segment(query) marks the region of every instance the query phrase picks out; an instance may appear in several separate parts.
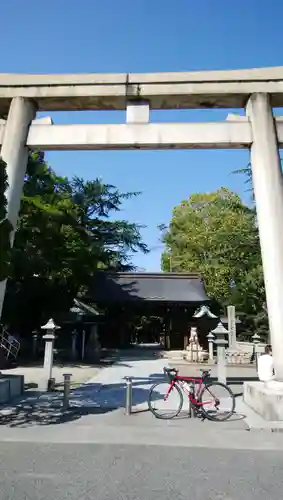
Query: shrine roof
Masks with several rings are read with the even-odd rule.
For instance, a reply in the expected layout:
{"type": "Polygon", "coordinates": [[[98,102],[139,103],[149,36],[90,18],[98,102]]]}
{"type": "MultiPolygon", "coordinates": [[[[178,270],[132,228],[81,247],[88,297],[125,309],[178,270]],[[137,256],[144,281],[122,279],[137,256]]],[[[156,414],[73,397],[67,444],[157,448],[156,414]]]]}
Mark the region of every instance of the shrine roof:
{"type": "Polygon", "coordinates": [[[153,273],[125,272],[113,273],[102,271],[95,273],[92,287],[88,297],[94,302],[101,303],[128,302],[139,301],[171,303],[192,303],[199,304],[210,301],[205,292],[204,285],[199,275],[191,273],[153,273]]]}

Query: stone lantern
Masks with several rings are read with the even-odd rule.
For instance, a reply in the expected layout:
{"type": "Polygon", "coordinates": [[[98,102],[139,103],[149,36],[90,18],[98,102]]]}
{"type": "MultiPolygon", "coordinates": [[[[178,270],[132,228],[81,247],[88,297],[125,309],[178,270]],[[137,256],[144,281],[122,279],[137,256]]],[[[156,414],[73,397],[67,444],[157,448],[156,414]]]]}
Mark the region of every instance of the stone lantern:
{"type": "Polygon", "coordinates": [[[49,319],[47,323],[40,328],[46,331],[45,335],[42,337],[45,342],[44,359],[43,372],[44,370],[44,381],[46,389],[48,389],[50,385],[50,382],[52,378],[53,358],[54,345],[55,335],[55,330],[62,328],[56,325],[53,319],[49,319]]]}
{"type": "Polygon", "coordinates": [[[226,384],[226,356],[225,349],[228,344],[228,342],[225,338],[226,335],[228,335],[228,332],[221,322],[219,322],[216,328],[211,332],[215,337],[214,341],[217,347],[217,371],[218,381],[226,384]]]}
{"type": "Polygon", "coordinates": [[[198,335],[202,348],[208,349],[209,353],[209,360],[213,359],[213,354],[211,355],[211,348],[213,352],[213,347],[212,340],[210,335],[210,331],[216,326],[220,318],[213,313],[212,313],[210,309],[207,305],[202,305],[193,315],[193,321],[196,325],[198,330],[198,335]]]}

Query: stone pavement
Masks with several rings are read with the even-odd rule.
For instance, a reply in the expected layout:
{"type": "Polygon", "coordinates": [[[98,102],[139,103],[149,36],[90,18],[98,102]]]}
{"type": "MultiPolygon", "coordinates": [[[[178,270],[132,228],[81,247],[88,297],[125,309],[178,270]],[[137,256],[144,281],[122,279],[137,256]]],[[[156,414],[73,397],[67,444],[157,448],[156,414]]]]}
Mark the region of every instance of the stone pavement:
{"type": "Polygon", "coordinates": [[[0,412],[2,423],[16,427],[25,427],[29,425],[46,425],[78,419],[87,414],[91,415],[105,413],[125,407],[125,396],[126,382],[125,377],[131,376],[133,380],[133,406],[140,410],[148,408],[147,400],[150,386],[156,381],[160,379],[164,380],[163,369],[165,362],[161,359],[155,359],[150,351],[150,356],[145,357],[143,352],[142,359],[138,359],[128,354],[125,358],[121,357],[115,364],[100,371],[98,375],[79,387],[71,391],[70,398],[71,411],[62,413],[62,392],[46,393],[38,391],[28,391],[22,399],[4,407],[0,412]]]}
{"type": "Polygon", "coordinates": [[[80,387],[72,392],[71,400],[71,405],[83,407],[99,407],[112,409],[125,408],[126,376],[132,377],[133,387],[133,406],[140,409],[147,408],[148,393],[151,386],[156,382],[160,380],[164,380],[163,368],[167,365],[166,360],[160,359],[129,359],[127,356],[122,358],[113,365],[103,370],[96,376],[80,387]]]}
{"type": "Polygon", "coordinates": [[[206,447],[230,449],[283,449],[283,434],[275,436],[270,433],[260,433],[261,437],[256,433],[247,432],[248,427],[245,418],[247,409],[241,401],[241,396],[237,398],[236,414],[228,422],[218,423],[196,419],[189,419],[186,404],[180,416],[173,420],[164,421],[156,419],[148,410],[147,398],[150,386],[155,382],[163,379],[163,367],[167,364],[167,360],[144,356],[139,359],[128,355],[119,359],[116,364],[100,371],[96,377],[71,392],[71,405],[68,410],[62,411],[62,392],[49,393],[27,392],[25,398],[1,410],[0,417],[0,441],[18,441],[52,443],[94,443],[139,444],[188,447],[206,447]],[[125,416],[125,376],[133,376],[133,415],[125,416]]]}

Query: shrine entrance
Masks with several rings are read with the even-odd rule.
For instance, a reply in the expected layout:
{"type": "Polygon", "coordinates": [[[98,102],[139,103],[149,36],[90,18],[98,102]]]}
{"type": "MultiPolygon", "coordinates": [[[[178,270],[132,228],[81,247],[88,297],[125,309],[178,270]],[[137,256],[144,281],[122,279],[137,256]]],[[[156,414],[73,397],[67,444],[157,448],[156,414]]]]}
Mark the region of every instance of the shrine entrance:
{"type": "MultiPolygon", "coordinates": [[[[199,275],[190,273],[115,273],[99,272],[95,275],[92,289],[87,299],[105,310],[104,324],[100,326],[100,338],[105,347],[127,347],[132,344],[139,343],[158,343],[162,349],[184,349],[188,345],[191,325],[196,324],[196,318],[192,318],[198,308],[209,301],[205,291],[204,286],[199,275]]],[[[207,342],[205,336],[199,340],[205,347],[207,342]]]]}

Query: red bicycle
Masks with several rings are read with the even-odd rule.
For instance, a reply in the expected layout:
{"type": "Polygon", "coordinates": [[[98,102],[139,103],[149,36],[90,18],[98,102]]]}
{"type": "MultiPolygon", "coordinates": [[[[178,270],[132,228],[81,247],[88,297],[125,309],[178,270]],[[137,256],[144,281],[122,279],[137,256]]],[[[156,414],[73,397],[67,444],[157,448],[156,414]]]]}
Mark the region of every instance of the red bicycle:
{"type": "Polygon", "coordinates": [[[179,415],[183,407],[184,398],[183,394],[187,395],[189,402],[189,411],[213,421],[226,421],[231,417],[235,410],[235,397],[230,388],[226,385],[222,383],[212,381],[210,377],[210,370],[203,370],[201,377],[195,378],[180,376],[177,369],[164,368],[164,373],[170,381],[165,383],[159,382],[153,385],[150,390],[148,402],[150,411],[158,418],[163,419],[171,419],[179,415]],[[164,385],[166,386],[164,391],[164,385]]]}

